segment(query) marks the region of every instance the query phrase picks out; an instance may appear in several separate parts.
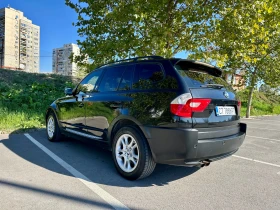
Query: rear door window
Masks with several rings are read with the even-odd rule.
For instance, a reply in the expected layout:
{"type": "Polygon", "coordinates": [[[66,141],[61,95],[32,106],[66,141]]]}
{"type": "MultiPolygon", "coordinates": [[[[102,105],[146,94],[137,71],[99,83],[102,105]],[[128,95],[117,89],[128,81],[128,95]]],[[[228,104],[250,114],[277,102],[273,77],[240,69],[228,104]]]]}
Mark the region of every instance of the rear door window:
{"type": "Polygon", "coordinates": [[[137,89],[146,89],[145,85],[147,87],[152,84],[160,81],[163,80],[164,76],[163,71],[161,67],[161,65],[154,63],[145,63],[143,64],[136,64],[135,71],[134,82],[133,87],[137,89]]]}
{"type": "Polygon", "coordinates": [[[118,88],[120,82],[122,78],[122,76],[125,70],[125,66],[118,66],[114,67],[109,67],[107,68],[105,73],[99,86],[98,90],[99,92],[116,91],[118,88]]]}
{"type": "Polygon", "coordinates": [[[131,89],[132,79],[133,75],[134,65],[128,65],[127,67],[126,65],[125,71],[124,71],[122,79],[119,85],[118,90],[122,91],[123,90],[129,90],[131,89]]]}

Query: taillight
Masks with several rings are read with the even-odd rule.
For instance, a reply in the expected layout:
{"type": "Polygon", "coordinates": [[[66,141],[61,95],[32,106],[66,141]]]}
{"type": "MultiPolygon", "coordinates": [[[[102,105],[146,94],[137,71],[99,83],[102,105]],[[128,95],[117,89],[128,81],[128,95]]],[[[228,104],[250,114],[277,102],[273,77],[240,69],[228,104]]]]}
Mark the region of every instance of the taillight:
{"type": "Polygon", "coordinates": [[[240,114],[241,108],[241,101],[238,101],[238,105],[237,103],[239,112],[240,114]]]}
{"type": "Polygon", "coordinates": [[[211,99],[201,98],[192,98],[192,97],[190,93],[186,93],[179,96],[172,101],[170,105],[170,109],[172,114],[182,117],[192,117],[192,113],[195,112],[203,112],[208,106],[211,101],[211,99]]]}
{"type": "Polygon", "coordinates": [[[241,108],[241,101],[238,101],[238,107],[241,108]]]}

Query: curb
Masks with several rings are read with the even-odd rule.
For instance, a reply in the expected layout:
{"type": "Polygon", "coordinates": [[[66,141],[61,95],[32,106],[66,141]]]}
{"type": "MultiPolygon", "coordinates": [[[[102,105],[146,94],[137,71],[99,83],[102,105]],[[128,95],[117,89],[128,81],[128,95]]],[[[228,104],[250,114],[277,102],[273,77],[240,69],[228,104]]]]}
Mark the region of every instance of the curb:
{"type": "Polygon", "coordinates": [[[31,128],[29,129],[21,129],[10,131],[1,131],[0,129],[0,135],[4,135],[17,134],[22,134],[28,132],[42,131],[46,129],[44,128],[31,128]]]}

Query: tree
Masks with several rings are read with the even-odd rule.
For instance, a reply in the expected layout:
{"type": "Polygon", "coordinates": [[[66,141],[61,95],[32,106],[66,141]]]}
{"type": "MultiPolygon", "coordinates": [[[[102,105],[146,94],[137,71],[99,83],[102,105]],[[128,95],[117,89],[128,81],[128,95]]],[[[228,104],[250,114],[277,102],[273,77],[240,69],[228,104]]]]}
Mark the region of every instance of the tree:
{"type": "Polygon", "coordinates": [[[246,117],[250,117],[250,112],[254,88],[259,81],[264,82],[272,87],[279,86],[280,82],[280,8],[280,0],[263,0],[261,1],[238,1],[234,4],[226,7],[215,20],[212,29],[213,36],[209,38],[208,43],[195,54],[194,57],[207,59],[211,58],[217,61],[217,65],[226,70],[234,73],[236,69],[244,70],[245,74],[245,78],[249,87],[248,108],[247,106],[246,117]]]}
{"type": "MultiPolygon", "coordinates": [[[[226,0],[222,1],[208,0],[191,0],[187,1],[177,0],[79,0],[79,3],[74,3],[70,0],[66,0],[66,4],[75,10],[78,14],[78,21],[74,24],[77,28],[78,34],[85,40],[78,40],[82,53],[89,56],[93,61],[93,68],[101,64],[123,58],[147,55],[161,55],[165,57],[171,57],[181,51],[187,51],[193,53],[194,58],[216,63],[220,67],[233,74],[238,70],[245,72],[244,78],[249,86],[250,91],[246,116],[249,117],[253,93],[256,84],[261,81],[273,87],[279,86],[280,76],[279,53],[280,21],[279,0],[226,0]]],[[[81,56],[74,59],[78,62],[85,59],[81,56]]]]}
{"type": "MultiPolygon", "coordinates": [[[[75,10],[78,14],[78,21],[73,25],[77,27],[78,34],[85,40],[78,40],[78,44],[81,48],[81,52],[89,56],[93,61],[94,66],[96,66],[119,59],[137,56],[156,55],[171,57],[181,51],[187,51],[202,45],[207,39],[208,32],[214,17],[218,15],[221,10],[232,1],[192,0],[187,1],[181,0],[84,0],[79,0],[79,3],[74,3],[70,0],[66,0],[66,4],[75,10]]],[[[76,61],[83,60],[82,56],[76,58],[76,61]]]]}
{"type": "Polygon", "coordinates": [[[92,70],[89,63],[78,62],[77,65],[77,75],[75,75],[79,78],[84,78],[87,74],[88,72],[92,71],[92,70]]]}

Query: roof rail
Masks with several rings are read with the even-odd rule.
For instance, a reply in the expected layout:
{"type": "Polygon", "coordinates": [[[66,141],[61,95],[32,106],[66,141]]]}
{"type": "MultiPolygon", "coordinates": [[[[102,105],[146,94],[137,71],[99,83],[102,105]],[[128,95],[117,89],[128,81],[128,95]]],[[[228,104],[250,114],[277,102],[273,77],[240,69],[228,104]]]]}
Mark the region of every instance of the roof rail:
{"type": "Polygon", "coordinates": [[[132,59],[135,61],[142,59],[148,58],[148,59],[152,58],[150,59],[165,59],[161,56],[144,56],[140,57],[136,57],[132,59]]]}
{"type": "Polygon", "coordinates": [[[135,62],[142,59],[164,59],[163,57],[159,56],[141,56],[143,57],[138,57],[125,59],[116,61],[115,62],[111,62],[106,64],[100,65],[102,66],[96,67],[98,68],[109,65],[123,62],[130,62],[128,61],[133,62],[135,62]]]}

